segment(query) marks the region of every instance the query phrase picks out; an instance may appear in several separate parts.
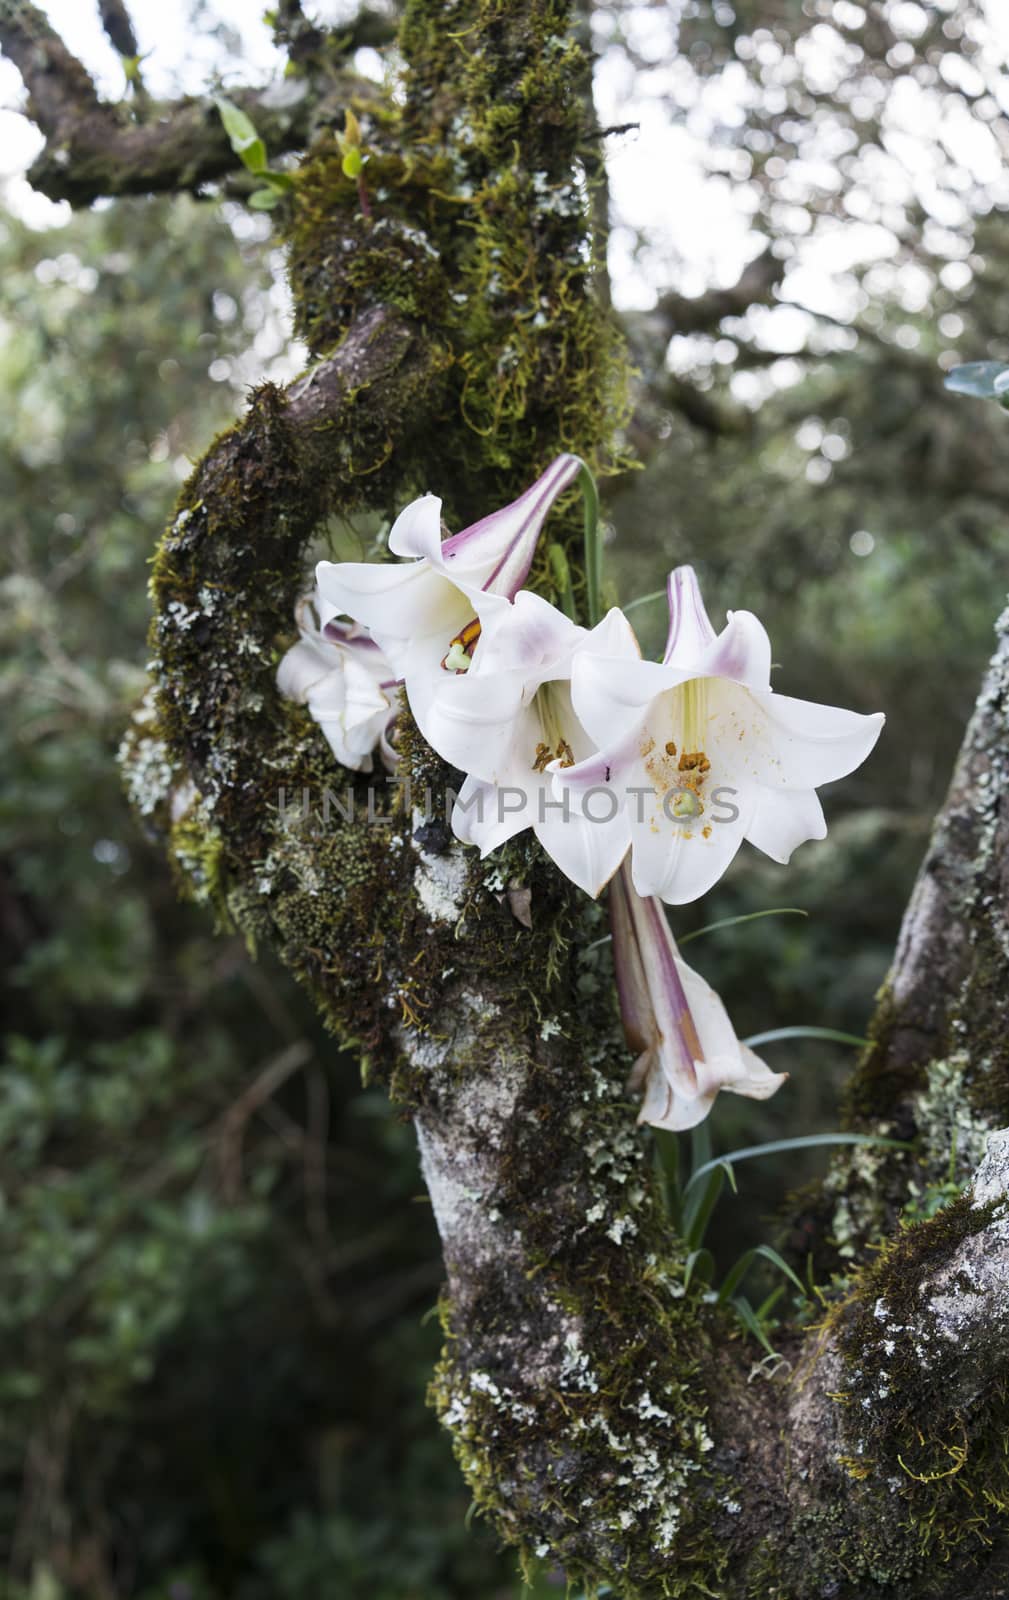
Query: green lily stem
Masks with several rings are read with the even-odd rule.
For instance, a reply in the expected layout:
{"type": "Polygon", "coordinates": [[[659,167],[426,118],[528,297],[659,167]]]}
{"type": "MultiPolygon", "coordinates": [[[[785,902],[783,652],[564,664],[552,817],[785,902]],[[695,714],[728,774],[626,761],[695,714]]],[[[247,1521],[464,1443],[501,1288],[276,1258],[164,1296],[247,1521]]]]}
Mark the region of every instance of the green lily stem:
{"type": "Polygon", "coordinates": [[[577,622],[577,614],[570,569],[565,552],[560,544],[552,543],[548,548],[548,557],[554,579],[559,593],[561,608],[566,616],[573,622],[577,622]]]}
{"type": "Polygon", "coordinates": [[[599,501],[597,488],[593,475],[583,462],[578,475],[578,481],[582,492],[584,509],[584,550],[589,626],[594,627],[601,619],[602,542],[599,521],[599,501]]]}

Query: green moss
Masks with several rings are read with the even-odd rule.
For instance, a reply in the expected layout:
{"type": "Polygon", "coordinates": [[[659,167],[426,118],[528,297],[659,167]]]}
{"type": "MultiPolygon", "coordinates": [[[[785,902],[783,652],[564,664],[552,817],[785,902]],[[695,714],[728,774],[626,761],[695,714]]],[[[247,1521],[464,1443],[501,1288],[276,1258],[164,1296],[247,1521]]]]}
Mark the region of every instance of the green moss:
{"type": "MultiPolygon", "coordinates": [[[[1009,1464],[1005,1444],[1009,1410],[1009,1364],[991,1348],[984,1373],[958,1341],[932,1329],[923,1299],[930,1280],[950,1264],[966,1240],[980,1233],[1006,1210],[1003,1199],[976,1206],[969,1190],[955,1198],[931,1220],[904,1227],[880,1251],[875,1262],[856,1279],[851,1298],[834,1315],[845,1363],[844,1389],[837,1402],[844,1407],[845,1470],[859,1482],[881,1521],[881,1500],[907,1548],[907,1563],[919,1575],[949,1559],[985,1564],[993,1547],[1004,1546],[1009,1499],[1009,1464]]],[[[952,1287],[968,1294],[973,1286],[967,1280],[952,1287]]]]}

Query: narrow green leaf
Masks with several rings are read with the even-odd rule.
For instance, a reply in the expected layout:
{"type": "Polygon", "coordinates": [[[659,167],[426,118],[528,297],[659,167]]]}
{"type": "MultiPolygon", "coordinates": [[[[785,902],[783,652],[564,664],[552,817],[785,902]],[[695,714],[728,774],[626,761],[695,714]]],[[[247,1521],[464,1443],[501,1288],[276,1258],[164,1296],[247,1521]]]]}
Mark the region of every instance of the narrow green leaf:
{"type": "Polygon", "coordinates": [[[249,195],[247,202],[250,208],[262,211],[270,211],[276,208],[282,197],[281,192],[273,188],[264,188],[255,191],[249,195]]]}
{"type": "Polygon", "coordinates": [[[738,1296],[731,1302],[744,1328],[754,1336],[769,1355],[776,1357],[777,1353],[772,1347],[749,1301],[742,1296],[738,1296]]]}
{"type": "Polygon", "coordinates": [[[363,161],[360,149],[355,146],[346,151],[341,162],[341,170],[347,178],[355,180],[359,177],[363,169],[363,161]]]}
{"type": "Polygon", "coordinates": [[[773,1141],[758,1146],[741,1148],[718,1157],[694,1172],[690,1180],[691,1184],[699,1180],[715,1169],[726,1165],[732,1166],[739,1161],[795,1150],[834,1145],[852,1144],[909,1150],[913,1148],[911,1144],[878,1136],[841,1132],[827,1133],[773,1141]]]}
{"type": "Polygon", "coordinates": [[[636,598],[628,602],[623,608],[625,614],[635,608],[657,600],[666,598],[667,594],[667,588],[661,589],[636,598]]]}
{"type": "Polygon", "coordinates": [[[770,1312],[785,1292],[785,1285],[779,1283],[770,1293],[756,1310],[755,1314],[759,1322],[764,1325],[770,1312]]]}
{"type": "Polygon", "coordinates": [[[803,1299],[807,1298],[805,1288],[792,1269],[772,1247],[762,1244],[745,1252],[729,1271],[719,1288],[717,1301],[722,1304],[731,1298],[758,1257],[766,1259],[787,1277],[798,1290],[803,1299]]]}
{"type": "Polygon", "coordinates": [[[762,1244],[756,1247],[757,1253],[773,1265],[795,1285],[803,1299],[808,1298],[807,1290],[794,1271],[778,1252],[768,1245],[762,1244]]]}
{"type": "Polygon", "coordinates": [[[768,909],[721,919],[681,936],[677,940],[678,945],[682,947],[692,941],[711,932],[762,918],[779,915],[796,915],[806,918],[809,914],[806,910],[799,908],[771,908],[768,909]]]}
{"type": "Polygon", "coordinates": [[[726,1275],[718,1290],[718,1303],[723,1304],[730,1299],[745,1277],[750,1267],[756,1258],[756,1249],[749,1249],[741,1255],[726,1275]]]}
{"type": "Polygon", "coordinates": [[[695,1184],[693,1178],[684,1197],[684,1214],[683,1237],[689,1250],[698,1249],[702,1243],[711,1214],[716,1204],[725,1181],[725,1168],[720,1163],[707,1177],[703,1184],[695,1184]]]}
{"type": "Polygon", "coordinates": [[[715,1263],[711,1251],[705,1248],[690,1251],[685,1264],[683,1282],[684,1292],[688,1291],[694,1277],[710,1284],[713,1278],[715,1269],[715,1263]]]}
{"type": "Polygon", "coordinates": [[[706,1183],[708,1174],[717,1169],[721,1169],[733,1192],[738,1193],[735,1176],[731,1163],[723,1158],[716,1157],[709,1162],[697,1168],[688,1181],[683,1192],[683,1202],[685,1206],[690,1198],[698,1192],[698,1188],[706,1183]]]}
{"type": "Polygon", "coordinates": [[[797,1025],[775,1029],[753,1035],[741,1041],[751,1047],[786,1039],[809,1038],[823,1040],[846,1044],[861,1048],[869,1044],[869,1039],[830,1028],[814,1026],[797,1025]]]}
{"type": "Polygon", "coordinates": [[[705,1120],[691,1129],[691,1172],[695,1172],[697,1168],[710,1162],[712,1154],[710,1124],[705,1120]]]}

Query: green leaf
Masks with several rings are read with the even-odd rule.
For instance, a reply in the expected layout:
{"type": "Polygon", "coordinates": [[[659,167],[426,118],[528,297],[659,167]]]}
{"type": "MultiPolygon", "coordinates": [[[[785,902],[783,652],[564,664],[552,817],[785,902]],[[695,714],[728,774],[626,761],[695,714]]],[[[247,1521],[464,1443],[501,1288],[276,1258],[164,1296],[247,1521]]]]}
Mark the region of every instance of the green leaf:
{"type": "Polygon", "coordinates": [[[751,1047],[782,1040],[801,1038],[810,1038],[846,1044],[862,1048],[870,1043],[869,1039],[829,1028],[799,1025],[770,1030],[747,1037],[741,1042],[751,1047]]]}
{"type": "Polygon", "coordinates": [[[623,608],[625,614],[635,608],[657,600],[662,599],[667,597],[667,589],[664,588],[636,598],[628,602],[623,608]]]}
{"type": "Polygon", "coordinates": [[[694,1277],[710,1284],[713,1278],[715,1269],[715,1263],[711,1251],[705,1248],[690,1251],[685,1264],[683,1283],[684,1291],[689,1290],[690,1284],[694,1277]]]}
{"type": "Polygon", "coordinates": [[[795,1150],[842,1144],[863,1145],[908,1150],[914,1147],[909,1143],[878,1136],[841,1132],[834,1132],[773,1141],[758,1146],[741,1148],[721,1156],[695,1171],[690,1181],[692,1185],[717,1168],[734,1165],[738,1161],[795,1150]]]}
{"type": "Polygon", "coordinates": [[[280,202],[282,195],[280,191],[274,188],[264,188],[255,191],[249,195],[247,202],[250,208],[261,211],[272,211],[280,202]]]}
{"type": "Polygon", "coordinates": [[[743,1327],[754,1336],[769,1355],[774,1356],[778,1354],[769,1343],[767,1336],[748,1300],[739,1295],[731,1301],[732,1305],[743,1327]]]}
{"type": "Polygon", "coordinates": [[[363,169],[363,161],[360,149],[355,146],[349,149],[344,155],[341,162],[341,170],[347,178],[355,180],[359,177],[363,169]]]}
{"type": "Polygon", "coordinates": [[[269,186],[282,193],[290,192],[294,187],[293,177],[288,173],[264,167],[258,174],[269,186]]]}
{"type": "Polygon", "coordinates": [[[262,143],[252,121],[238,105],[223,96],[217,96],[214,100],[233,151],[241,155],[255,144],[262,143]]]}
{"type": "Polygon", "coordinates": [[[705,1120],[693,1128],[690,1135],[691,1143],[691,1173],[695,1172],[698,1168],[710,1162],[712,1154],[710,1124],[705,1120]]]}
{"type": "Polygon", "coordinates": [[[957,393],[979,398],[1000,398],[1009,387],[1009,364],[995,361],[977,361],[956,366],[945,375],[944,385],[947,390],[957,393]]]}
{"type": "Polygon", "coordinates": [[[796,915],[806,918],[809,914],[806,910],[799,908],[772,908],[718,920],[679,937],[677,943],[681,947],[698,938],[711,932],[766,917],[778,915],[796,915]]]}
{"type": "Polygon", "coordinates": [[[727,1274],[718,1291],[718,1303],[723,1304],[731,1298],[758,1257],[768,1260],[792,1282],[804,1299],[807,1297],[805,1288],[793,1270],[773,1248],[765,1244],[761,1244],[747,1251],[740,1257],[727,1274]]]}
{"type": "Polygon", "coordinates": [[[735,1188],[734,1176],[726,1162],[718,1161],[706,1174],[703,1181],[698,1181],[700,1175],[696,1172],[684,1192],[684,1215],[683,1238],[689,1250],[699,1248],[702,1243],[710,1218],[722,1190],[727,1175],[735,1188]]]}

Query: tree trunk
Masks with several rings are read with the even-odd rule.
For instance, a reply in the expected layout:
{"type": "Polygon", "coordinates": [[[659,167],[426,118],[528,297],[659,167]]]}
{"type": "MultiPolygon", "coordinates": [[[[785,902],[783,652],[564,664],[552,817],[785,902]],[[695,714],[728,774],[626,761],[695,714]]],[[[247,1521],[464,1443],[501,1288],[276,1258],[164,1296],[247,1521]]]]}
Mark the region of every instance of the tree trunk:
{"type": "MultiPolygon", "coordinates": [[[[1006,623],[903,928],[895,965],[849,1097],[853,1126],[916,1141],[913,1152],[864,1149],[834,1165],[815,1206],[821,1255],[841,1269],[819,1322],[779,1336],[787,1364],[759,1364],[728,1313],[684,1286],[683,1249],[658,1204],[625,1082],[628,1068],[596,906],[576,895],[526,837],[481,864],[396,792],[381,823],[365,780],[340,772],[307,712],[278,699],[274,679],[313,531],[331,513],[393,509],[406,491],[439,490],[456,525],[517,493],[561,447],[599,458],[621,408],[621,361],[609,317],[593,297],[590,234],[578,175],[586,142],[585,63],[560,0],[409,0],[400,40],[407,66],[405,100],[364,119],[366,205],[328,131],[305,157],[280,220],[289,248],[298,329],[311,345],[314,367],[287,391],[259,389],[244,420],[215,443],[186,486],[154,567],[155,694],[128,739],[126,774],[139,812],[163,826],[183,884],[254,941],[272,939],[339,1035],[360,1045],[368,1067],[412,1113],[446,1258],[445,1349],[431,1392],[477,1504],[526,1557],[547,1557],[589,1590],[605,1581],[621,1599],[698,1594],[802,1600],[998,1596],[1007,1559],[1006,1354],[1009,1144],[984,1136],[1006,1118],[1006,667],[1006,623]],[[974,1184],[928,1221],[898,1224],[909,1199],[924,1214],[948,1177],[953,1130],[960,1176],[981,1160],[974,1184]],[[324,817],[323,796],[346,780],[356,809],[324,817]],[[529,890],[532,928],[511,916],[506,890],[529,890]]],[[[0,0],[0,38],[30,74],[39,118],[59,144],[68,98],[94,119],[93,92],[50,42],[50,65],[18,41],[39,16],[25,0],[0,0]]],[[[412,794],[441,793],[453,777],[422,743],[403,711],[398,738],[412,794]]],[[[576,519],[565,515],[556,533],[580,586],[576,519]]],[[[530,581],[554,598],[552,568],[541,557],[530,581]]],[[[102,191],[93,149],[81,196],[102,191]]]]}

